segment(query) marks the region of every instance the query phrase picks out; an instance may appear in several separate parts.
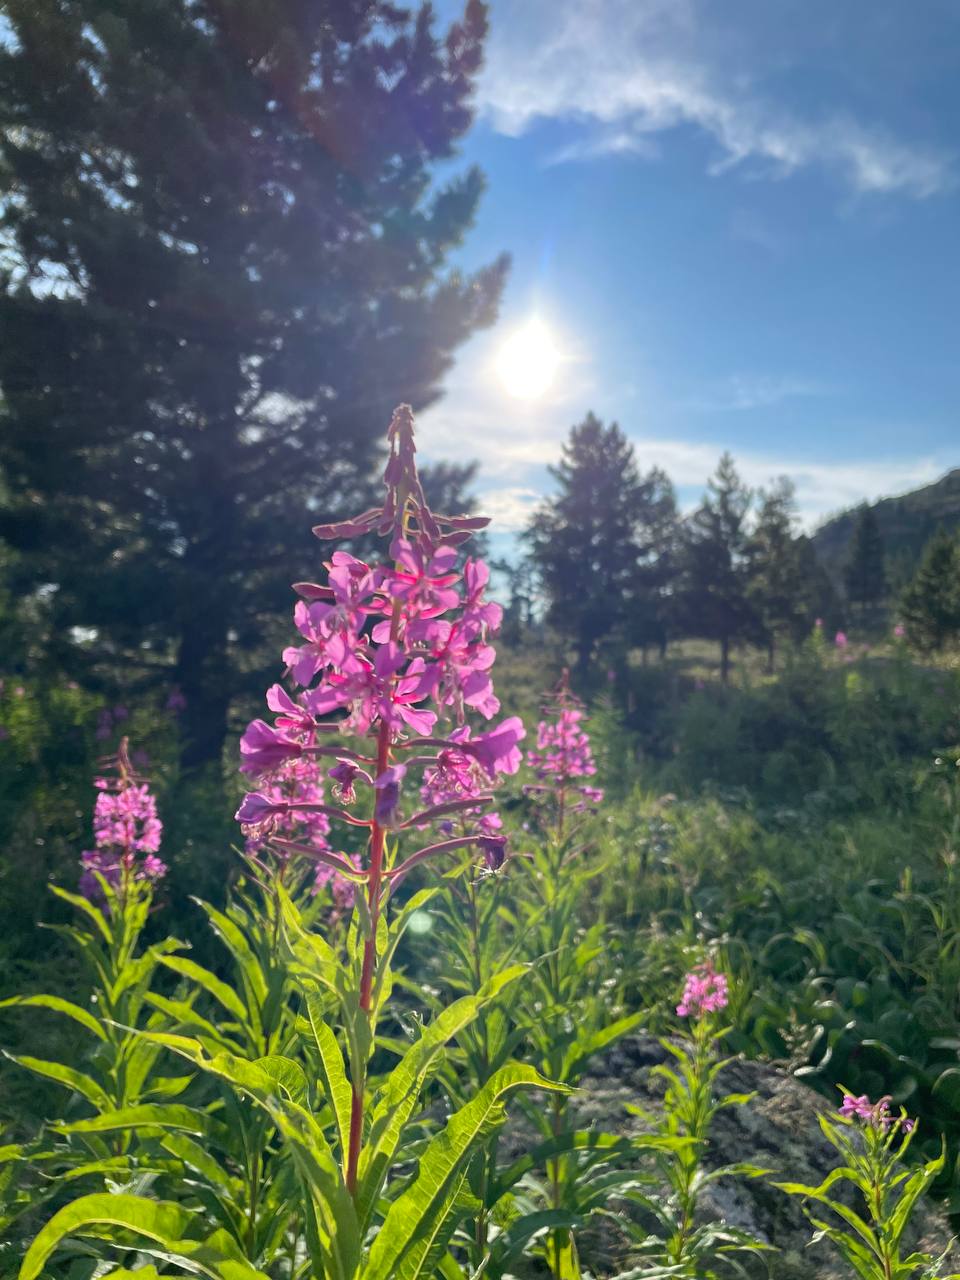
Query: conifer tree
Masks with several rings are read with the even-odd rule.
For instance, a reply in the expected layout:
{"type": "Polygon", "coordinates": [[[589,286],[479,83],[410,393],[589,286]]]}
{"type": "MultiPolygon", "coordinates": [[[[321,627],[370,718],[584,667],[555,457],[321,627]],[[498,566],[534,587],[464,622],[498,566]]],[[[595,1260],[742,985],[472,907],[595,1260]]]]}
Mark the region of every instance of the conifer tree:
{"type": "Polygon", "coordinates": [[[960,546],[956,538],[941,528],[928,543],[915,576],[901,596],[900,612],[909,642],[924,651],[939,651],[947,644],[960,638],[960,546]]]}
{"type": "Polygon", "coordinates": [[[796,511],[794,487],[788,479],[782,477],[771,490],[759,492],[760,503],[755,524],[746,545],[747,596],[756,613],[768,655],[768,670],[773,672],[776,647],[782,636],[795,634],[808,609],[802,576],[803,566],[798,538],[794,534],[796,511]]]}
{"type": "Polygon", "coordinates": [[[684,527],[677,598],[677,617],[682,633],[717,641],[721,652],[721,677],[725,684],[729,677],[731,644],[757,636],[758,620],[748,594],[747,521],[752,502],[752,492],[742,483],[730,453],[724,453],[700,506],[687,520],[684,527]]]}
{"type": "Polygon", "coordinates": [[[848,601],[857,612],[861,623],[866,623],[875,616],[886,595],[887,587],[884,560],[883,540],[875,511],[868,504],[863,504],[860,509],[851,544],[850,552],[844,575],[848,601]]]}
{"type": "Polygon", "coordinates": [[[560,491],[543,504],[524,534],[547,600],[547,620],[574,645],[581,673],[586,670],[597,644],[618,629],[626,629],[637,610],[649,606],[657,569],[657,545],[661,529],[674,500],[665,474],[655,469],[645,476],[639,472],[631,444],[617,424],[605,425],[591,412],[583,422],[573,427],[557,467],[550,469],[560,491]]]}
{"type": "Polygon", "coordinates": [[[383,0],[69,0],[8,0],[0,60],[0,174],[5,264],[0,285],[0,465],[8,492],[0,532],[21,554],[21,590],[47,590],[64,662],[94,678],[121,668],[131,681],[173,678],[187,695],[188,763],[218,756],[231,696],[242,676],[260,686],[253,664],[265,627],[287,600],[290,564],[315,573],[308,514],[357,501],[393,406],[405,400],[419,410],[434,398],[453,351],[477,327],[493,320],[505,269],[503,259],[467,278],[444,267],[472,220],[484,182],[476,169],[432,185],[432,168],[450,157],[471,120],[470,99],[486,28],[486,5],[468,0],[464,18],[439,39],[429,5],[414,13],[383,0]]]}

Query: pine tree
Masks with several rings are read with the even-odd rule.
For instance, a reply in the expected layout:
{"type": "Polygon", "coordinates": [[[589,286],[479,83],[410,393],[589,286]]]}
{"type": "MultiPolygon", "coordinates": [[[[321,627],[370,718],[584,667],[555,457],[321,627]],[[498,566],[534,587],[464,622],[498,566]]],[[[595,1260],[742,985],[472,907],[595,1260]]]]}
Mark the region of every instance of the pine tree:
{"type": "Polygon", "coordinates": [[[747,521],[752,502],[752,493],[741,481],[730,453],[725,453],[708,485],[708,490],[700,506],[687,520],[684,527],[677,601],[677,618],[683,633],[717,641],[721,651],[721,677],[725,684],[729,677],[731,644],[758,635],[758,619],[748,596],[747,521]]]}
{"type": "Polygon", "coordinates": [[[844,577],[849,602],[858,612],[861,623],[866,624],[876,613],[885,598],[887,590],[883,541],[876,515],[870,506],[863,504],[858,515],[844,577]]]}
{"type": "Polygon", "coordinates": [[[782,477],[771,490],[759,492],[760,503],[755,524],[746,545],[747,596],[756,613],[768,654],[768,671],[773,672],[776,646],[783,636],[795,634],[808,609],[801,577],[802,564],[799,540],[794,533],[796,518],[795,491],[790,480],[782,477]]]}
{"type": "Polygon", "coordinates": [[[107,0],[7,0],[9,30],[0,49],[0,167],[6,266],[0,284],[0,464],[9,492],[0,531],[22,554],[21,591],[49,591],[63,663],[102,680],[120,668],[128,681],[175,679],[188,697],[189,763],[218,756],[231,695],[253,663],[265,627],[286,602],[291,561],[314,573],[318,552],[308,532],[312,514],[355,502],[395,403],[429,404],[458,344],[494,317],[506,261],[464,278],[443,265],[472,221],[484,182],[476,169],[432,187],[433,166],[448,159],[471,120],[469,97],[481,59],[487,9],[469,0],[464,19],[438,41],[429,5],[413,14],[384,0],[107,0]]]}
{"type": "Polygon", "coordinates": [[[670,636],[671,620],[671,594],[678,568],[680,528],[675,489],[665,472],[655,467],[643,478],[645,487],[637,583],[627,620],[625,637],[629,645],[640,647],[646,664],[648,646],[655,645],[663,659],[670,636]]]}
{"type": "Polygon", "coordinates": [[[941,528],[927,544],[920,564],[913,579],[901,596],[900,610],[909,642],[924,651],[940,651],[947,643],[960,639],[960,545],[955,537],[941,528]]]}
{"type": "Polygon", "coordinates": [[[573,427],[558,466],[550,471],[559,486],[559,493],[542,504],[524,535],[547,600],[547,619],[575,648],[581,673],[586,671],[598,643],[626,625],[637,608],[643,606],[644,592],[654,567],[650,562],[654,551],[655,532],[672,495],[662,471],[641,476],[629,441],[616,423],[607,427],[591,412],[581,424],[573,427]]]}

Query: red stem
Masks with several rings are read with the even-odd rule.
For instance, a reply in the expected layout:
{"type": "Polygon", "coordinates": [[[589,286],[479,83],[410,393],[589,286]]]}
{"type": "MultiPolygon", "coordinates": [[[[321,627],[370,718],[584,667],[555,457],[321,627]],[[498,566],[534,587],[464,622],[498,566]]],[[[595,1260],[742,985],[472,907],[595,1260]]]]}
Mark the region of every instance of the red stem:
{"type": "MultiPolygon", "coordinates": [[[[364,947],[359,998],[360,1009],[368,1018],[371,1014],[372,994],[376,963],[376,939],[380,908],[385,832],[375,818],[371,821],[370,862],[368,873],[368,904],[370,920],[370,934],[364,947]]],[[[361,1148],[365,1084],[365,1070],[359,1065],[359,1078],[353,1082],[346,1181],[351,1196],[356,1194],[357,1175],[361,1148]]],[[[377,758],[375,780],[390,766],[391,730],[388,721],[381,720],[377,742],[377,758]]],[[[400,615],[400,601],[394,600],[389,640],[395,641],[399,631],[400,615]]]]}

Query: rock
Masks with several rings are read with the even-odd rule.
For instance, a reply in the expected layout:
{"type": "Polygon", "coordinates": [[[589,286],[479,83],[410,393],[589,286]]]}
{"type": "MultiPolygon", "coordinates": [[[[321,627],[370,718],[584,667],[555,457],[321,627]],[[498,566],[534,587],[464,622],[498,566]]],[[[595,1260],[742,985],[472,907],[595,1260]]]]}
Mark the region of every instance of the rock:
{"type": "MultiPolygon", "coordinates": [[[[814,1230],[801,1209],[801,1199],[779,1191],[772,1183],[780,1179],[817,1185],[838,1162],[837,1153],[821,1133],[817,1117],[829,1104],[783,1070],[757,1061],[733,1060],[718,1079],[722,1093],[755,1093],[750,1103],[725,1109],[716,1116],[704,1164],[709,1168],[744,1160],[774,1171],[767,1179],[729,1178],[710,1185],[703,1193],[701,1204],[703,1220],[723,1220],[777,1249],[758,1258],[740,1254],[749,1275],[777,1280],[849,1280],[851,1273],[830,1242],[809,1243],[814,1230]]],[[[637,1104],[655,1114],[662,1110],[663,1083],[653,1072],[653,1067],[672,1059],[656,1038],[640,1035],[623,1040],[595,1062],[574,1101],[579,1125],[611,1132],[642,1133],[643,1121],[626,1113],[624,1103],[637,1104]]],[[[948,1249],[944,1271],[960,1270],[960,1253],[953,1244],[948,1223],[932,1201],[917,1206],[909,1245],[938,1255],[948,1249]]],[[[597,1275],[613,1275],[628,1262],[627,1242],[605,1227],[598,1233],[586,1233],[579,1243],[583,1265],[597,1275]]]]}

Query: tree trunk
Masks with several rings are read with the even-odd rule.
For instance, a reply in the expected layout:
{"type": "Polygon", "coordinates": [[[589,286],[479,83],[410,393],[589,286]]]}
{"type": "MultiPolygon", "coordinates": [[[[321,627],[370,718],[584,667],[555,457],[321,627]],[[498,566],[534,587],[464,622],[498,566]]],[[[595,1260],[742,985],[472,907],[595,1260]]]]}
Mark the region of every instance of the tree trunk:
{"type": "Polygon", "coordinates": [[[198,601],[198,609],[183,618],[177,665],[177,680],[186,701],[182,719],[184,734],[181,763],[185,769],[192,769],[221,759],[227,731],[227,721],[231,695],[231,671],[228,654],[227,620],[222,611],[198,601]]]}
{"type": "Polygon", "coordinates": [[[767,653],[767,675],[773,675],[775,668],[775,639],[772,634],[768,640],[767,653]]]}
{"type": "Polygon", "coordinates": [[[728,684],[730,667],[730,640],[728,636],[724,635],[721,640],[721,680],[724,685],[728,684]]]}

